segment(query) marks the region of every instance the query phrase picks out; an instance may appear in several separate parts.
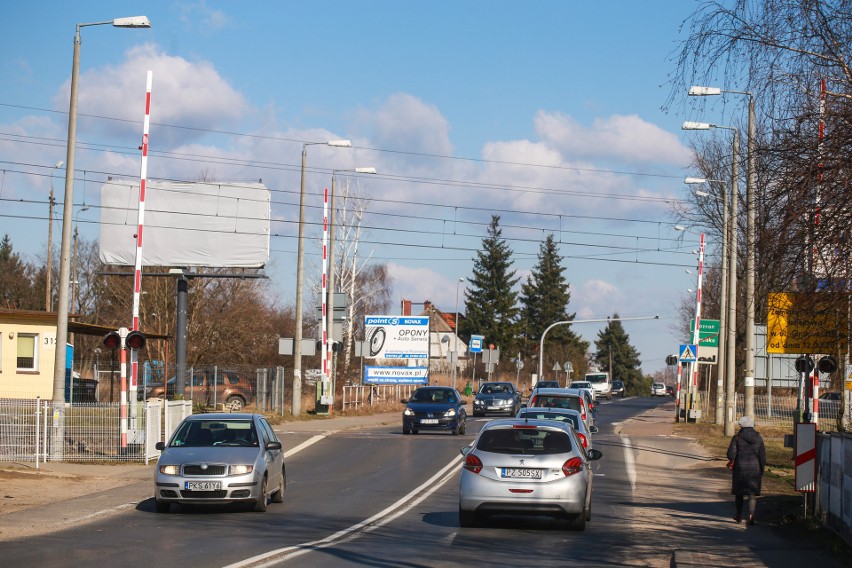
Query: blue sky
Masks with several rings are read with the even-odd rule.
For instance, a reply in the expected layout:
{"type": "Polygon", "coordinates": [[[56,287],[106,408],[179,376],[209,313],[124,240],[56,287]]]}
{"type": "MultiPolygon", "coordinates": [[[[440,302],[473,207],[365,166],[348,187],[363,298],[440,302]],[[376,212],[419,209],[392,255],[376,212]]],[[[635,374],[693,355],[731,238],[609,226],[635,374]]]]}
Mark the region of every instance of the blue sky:
{"type": "MultiPolygon", "coordinates": [[[[671,206],[686,196],[682,178],[689,174],[691,134],[679,129],[689,112],[663,112],[680,25],[697,4],[683,0],[584,2],[323,2],[80,2],[69,3],[6,3],[2,8],[0,63],[4,86],[0,99],[0,233],[9,233],[15,248],[30,260],[43,259],[47,238],[47,197],[53,172],[60,202],[64,170],[52,167],[65,157],[69,84],[75,24],[145,14],[154,28],[136,31],[102,26],[83,28],[75,209],[96,204],[105,176],[138,177],[146,70],[153,69],[149,178],[261,180],[273,190],[271,258],[267,270],[280,303],[294,302],[296,225],[302,143],[341,138],[352,139],[353,149],[308,146],[308,272],[316,278],[322,189],[330,185],[332,171],[373,166],[378,175],[345,178],[353,192],[370,197],[361,257],[388,264],[394,280],[393,298],[432,302],[445,311],[455,311],[456,281],[471,274],[472,262],[492,213],[499,214],[520,276],[527,277],[545,234],[557,233],[578,320],[604,318],[616,311],[623,317],[660,314],[660,321],[624,323],[648,373],[664,368],[665,356],[677,350],[677,306],[696,282],[684,269],[695,265],[693,237],[674,232],[671,206]]],[[[78,215],[83,236],[97,237],[97,208],[78,215]]],[[[601,325],[576,325],[574,330],[592,342],[601,325]]]]}

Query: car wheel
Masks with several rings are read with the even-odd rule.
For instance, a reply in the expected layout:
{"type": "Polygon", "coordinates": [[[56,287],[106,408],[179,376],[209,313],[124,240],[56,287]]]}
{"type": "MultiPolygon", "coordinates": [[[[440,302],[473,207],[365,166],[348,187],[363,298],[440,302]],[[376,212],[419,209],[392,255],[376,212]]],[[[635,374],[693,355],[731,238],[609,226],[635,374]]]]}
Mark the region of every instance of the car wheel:
{"type": "Polygon", "coordinates": [[[267,488],[268,480],[266,476],[264,476],[261,485],[260,495],[255,503],[254,507],[254,511],[259,512],[265,512],[267,509],[267,488]]]}
{"type": "Polygon", "coordinates": [[[587,522],[591,521],[592,517],[592,512],[591,505],[590,503],[586,510],[585,517],[585,521],[587,522]]]}
{"type": "Polygon", "coordinates": [[[471,511],[466,511],[459,508],[459,523],[461,527],[469,528],[470,527],[475,527],[477,523],[477,516],[475,512],[471,511]]]}
{"type": "Polygon", "coordinates": [[[241,397],[237,396],[230,396],[226,401],[225,406],[229,411],[234,412],[241,412],[245,405],[245,401],[241,397]]]}
{"type": "Polygon", "coordinates": [[[585,511],[569,519],[568,525],[568,529],[572,531],[584,531],[586,524],[586,513],[585,511]]]}
{"type": "Polygon", "coordinates": [[[606,399],[609,401],[613,400],[612,399],[612,393],[610,393],[612,392],[608,393],[606,399]]]}
{"type": "Polygon", "coordinates": [[[462,422],[459,428],[459,431],[458,431],[460,435],[464,435],[466,431],[466,422],[462,422]]]}
{"type": "Polygon", "coordinates": [[[280,479],[278,487],[272,498],[272,503],[284,503],[284,495],[286,487],[286,472],[282,469],[281,479],[280,479]]]}
{"type": "Polygon", "coordinates": [[[460,426],[459,422],[457,422],[455,427],[451,430],[452,434],[452,435],[457,436],[460,434],[460,426]]]}
{"type": "Polygon", "coordinates": [[[169,513],[171,508],[171,503],[165,501],[155,500],[155,509],[157,513],[169,513]]]}
{"type": "Polygon", "coordinates": [[[403,435],[409,435],[411,434],[411,430],[408,428],[404,426],[403,425],[402,431],[403,435]]]}
{"type": "Polygon", "coordinates": [[[475,417],[483,416],[482,415],[482,413],[475,411],[473,413],[474,418],[475,417]]]}
{"type": "Polygon", "coordinates": [[[412,429],[412,433],[416,435],[420,432],[419,431],[415,429],[412,429]]]}

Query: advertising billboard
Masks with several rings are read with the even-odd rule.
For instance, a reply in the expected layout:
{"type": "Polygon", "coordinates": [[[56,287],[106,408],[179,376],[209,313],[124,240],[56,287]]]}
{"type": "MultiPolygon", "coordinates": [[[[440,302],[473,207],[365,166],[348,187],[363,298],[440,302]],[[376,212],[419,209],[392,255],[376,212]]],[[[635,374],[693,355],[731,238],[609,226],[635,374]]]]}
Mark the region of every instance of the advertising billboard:
{"type": "Polygon", "coordinates": [[[424,367],[384,366],[365,366],[364,371],[364,384],[425,384],[428,380],[428,368],[424,367]]]}
{"type": "Polygon", "coordinates": [[[365,319],[365,331],[366,349],[365,358],[386,359],[429,359],[429,316],[399,316],[367,315],[365,319]]]}

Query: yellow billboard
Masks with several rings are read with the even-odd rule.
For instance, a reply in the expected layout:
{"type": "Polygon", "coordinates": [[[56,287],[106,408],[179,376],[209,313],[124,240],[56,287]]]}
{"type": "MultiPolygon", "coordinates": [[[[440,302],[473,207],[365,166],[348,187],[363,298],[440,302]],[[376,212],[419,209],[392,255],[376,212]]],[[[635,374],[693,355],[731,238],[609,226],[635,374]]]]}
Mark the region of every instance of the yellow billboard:
{"type": "Polygon", "coordinates": [[[797,293],[769,293],[768,298],[767,335],[767,352],[779,354],[828,354],[835,353],[839,342],[846,342],[847,318],[846,301],[838,301],[838,296],[830,293],[803,294],[797,293]]]}

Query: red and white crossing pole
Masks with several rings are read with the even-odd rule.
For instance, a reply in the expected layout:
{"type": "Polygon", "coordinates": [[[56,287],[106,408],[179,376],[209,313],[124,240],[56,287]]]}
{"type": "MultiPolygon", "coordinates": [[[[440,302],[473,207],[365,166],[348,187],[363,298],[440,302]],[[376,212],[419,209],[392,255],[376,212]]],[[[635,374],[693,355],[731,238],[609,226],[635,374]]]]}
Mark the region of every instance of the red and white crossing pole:
{"type": "Polygon", "coordinates": [[[328,351],[329,345],[328,336],[329,332],[328,327],[328,308],[327,304],[328,294],[327,286],[328,282],[329,256],[328,258],[329,242],[329,190],[325,187],[324,192],[323,219],[322,258],[321,302],[321,337],[322,341],[321,348],[321,378],[322,382],[320,386],[324,389],[329,381],[329,355],[328,351]]]}
{"type": "MultiPolygon", "coordinates": [[[[694,407],[694,400],[698,391],[698,371],[699,365],[697,359],[698,355],[698,347],[700,339],[700,327],[702,296],[704,255],[705,247],[705,235],[701,232],[700,239],[698,269],[697,268],[698,276],[696,298],[696,307],[692,343],[695,347],[696,351],[695,356],[697,361],[691,362],[692,377],[688,393],[690,401],[687,407],[687,412],[694,407]]],[[[687,415],[687,422],[689,417],[687,415]]]]}
{"type": "MultiPolygon", "coordinates": [[[[143,235],[147,176],[148,146],[149,140],[151,91],[152,87],[152,71],[148,70],[146,80],[146,94],[142,144],[140,148],[142,153],[141,158],[140,181],[137,224],[134,284],[132,322],[131,331],[139,331],[139,318],[141,296],[142,260],[143,235]]],[[[131,366],[129,395],[133,403],[132,413],[135,431],[137,411],[136,403],[138,384],[138,351],[134,349],[131,352],[131,366]]],[[[126,356],[122,349],[122,357],[126,356]]]]}

